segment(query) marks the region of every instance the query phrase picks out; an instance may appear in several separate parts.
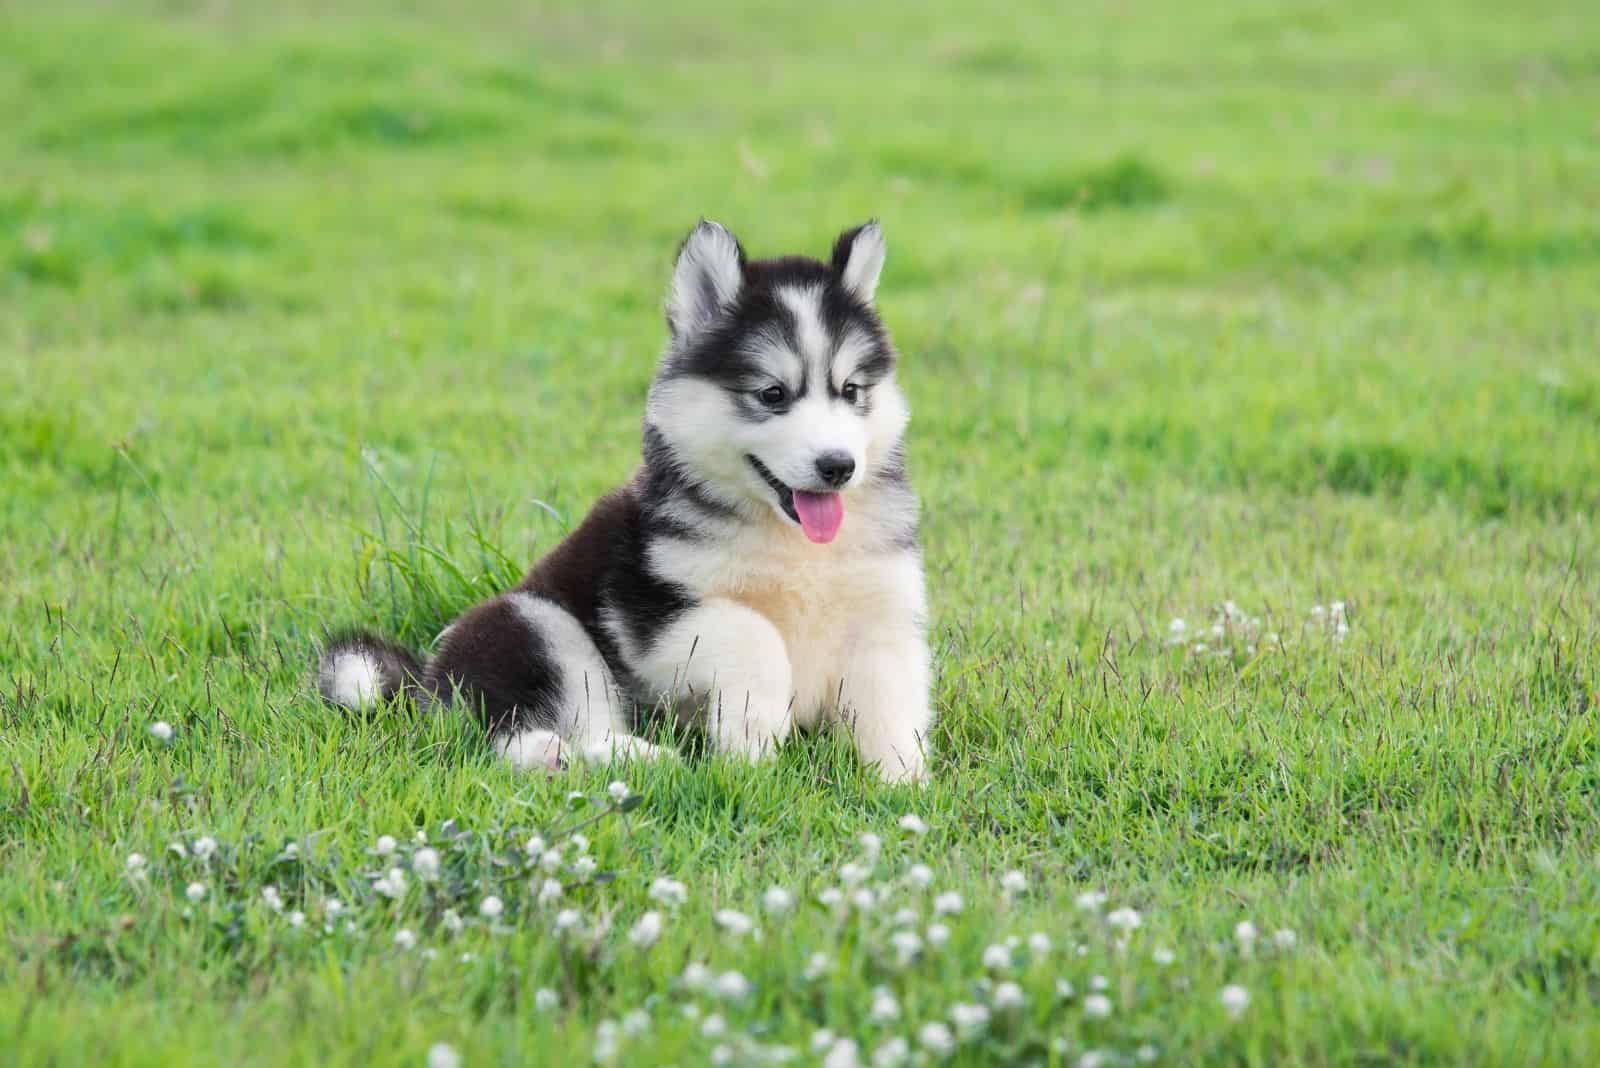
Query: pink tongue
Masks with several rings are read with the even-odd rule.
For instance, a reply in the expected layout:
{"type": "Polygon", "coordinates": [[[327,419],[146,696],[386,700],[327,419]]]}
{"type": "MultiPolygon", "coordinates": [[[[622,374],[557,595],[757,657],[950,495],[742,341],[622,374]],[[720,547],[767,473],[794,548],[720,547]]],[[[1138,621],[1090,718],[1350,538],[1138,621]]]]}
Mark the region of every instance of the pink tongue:
{"type": "Polygon", "coordinates": [[[844,513],[842,497],[839,493],[818,493],[796,490],[792,492],[794,506],[804,533],[813,543],[827,543],[833,540],[842,524],[844,513]]]}

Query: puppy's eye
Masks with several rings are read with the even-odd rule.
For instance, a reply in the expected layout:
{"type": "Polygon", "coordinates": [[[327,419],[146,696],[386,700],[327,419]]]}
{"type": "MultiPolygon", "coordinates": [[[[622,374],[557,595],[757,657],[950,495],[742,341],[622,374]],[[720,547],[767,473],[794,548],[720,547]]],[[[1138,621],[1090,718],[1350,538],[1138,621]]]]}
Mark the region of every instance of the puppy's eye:
{"type": "Polygon", "coordinates": [[[846,383],[841,390],[841,397],[848,403],[853,404],[857,403],[861,396],[861,387],[854,383],[846,383]]]}
{"type": "Polygon", "coordinates": [[[784,403],[788,395],[786,390],[783,386],[774,384],[758,391],[757,396],[762,403],[769,407],[775,407],[784,403]]]}

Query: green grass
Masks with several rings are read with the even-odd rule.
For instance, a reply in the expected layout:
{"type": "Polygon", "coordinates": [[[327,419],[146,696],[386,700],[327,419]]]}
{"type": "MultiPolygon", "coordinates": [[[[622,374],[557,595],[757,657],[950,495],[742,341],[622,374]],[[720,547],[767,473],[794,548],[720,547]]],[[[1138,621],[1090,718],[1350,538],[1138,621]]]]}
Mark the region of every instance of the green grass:
{"type": "Polygon", "coordinates": [[[1600,533],[1600,30],[1586,4],[1087,4],[741,7],[418,3],[324,15],[307,6],[151,3],[0,6],[0,1052],[16,1064],[412,1064],[446,1042],[469,1064],[585,1062],[603,1021],[647,1010],[649,1034],[622,1037],[618,1064],[706,1064],[717,1044],[791,1045],[804,1064],[819,1026],[859,1039],[863,1054],[993,993],[978,982],[989,943],[1046,931],[1054,951],[1015,953],[1026,1002],[956,1052],[955,1063],[1077,1064],[1093,1048],[1127,1063],[1149,1042],[1167,1064],[1582,1064],[1600,1059],[1600,533]],[[880,302],[904,354],[939,663],[933,784],[922,790],[876,785],[836,736],[798,740],[763,769],[706,760],[528,778],[498,763],[468,724],[402,709],[351,721],[310,699],[306,669],[325,627],[375,624],[422,644],[452,613],[514,575],[631,470],[674,243],[702,213],[728,222],[755,253],[825,249],[838,229],[876,214],[891,242],[880,302]],[[521,848],[588,815],[597,877],[562,874],[588,932],[557,937],[521,848]],[[965,897],[949,945],[899,969],[888,943],[894,913],[950,889],[965,897]],[[421,832],[442,851],[442,876],[392,903],[374,892],[376,839],[421,832]],[[884,838],[874,915],[837,921],[818,900],[870,830],[884,838]],[[689,889],[648,953],[626,939],[662,875],[689,889]],[[1095,887],[1144,917],[1125,951],[1074,896],[1095,887]],[[754,992],[724,1005],[680,980],[691,960],[745,974],[754,992]],[[718,932],[720,907],[760,916],[761,942],[718,932]],[[802,898],[788,919],[760,915],[771,884],[802,898]],[[604,786],[622,777],[644,801],[609,813],[604,786]],[[1104,1020],[1082,1007],[1097,973],[1115,1006],[1104,1020]],[[890,882],[915,860],[934,871],[928,892],[890,882]],[[878,984],[900,1001],[898,1021],[869,1018],[878,984]],[[167,850],[204,835],[219,843],[208,863],[167,850]],[[689,1006],[725,1014],[727,1035],[708,1039],[689,1006]],[[1227,600],[1258,622],[1208,631],[1227,600]],[[1252,994],[1237,1020],[1218,1001],[1228,982],[1252,994]],[[1312,606],[1346,603],[1342,640],[1312,606]],[[491,892],[505,901],[498,932],[476,910],[491,892]],[[1231,933],[1246,918],[1263,933],[1248,955],[1231,933]],[[1011,901],[999,889],[1008,868],[1030,881],[1011,901]],[[323,933],[327,897],[350,907],[323,933]]]}

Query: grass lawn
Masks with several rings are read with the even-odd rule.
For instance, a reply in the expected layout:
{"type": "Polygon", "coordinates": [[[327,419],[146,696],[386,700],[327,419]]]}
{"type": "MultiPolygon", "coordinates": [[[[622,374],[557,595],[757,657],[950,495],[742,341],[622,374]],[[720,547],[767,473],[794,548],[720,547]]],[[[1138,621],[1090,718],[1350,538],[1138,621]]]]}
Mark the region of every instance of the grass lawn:
{"type": "Polygon", "coordinates": [[[1234,3],[660,5],[393,4],[381,6],[6,2],[0,10],[0,1063],[27,1064],[763,1064],[1171,1064],[1584,1064],[1600,1060],[1600,26],[1584,2],[1234,3]],[[518,574],[636,463],[643,395],[665,335],[660,305],[675,244],[701,214],[728,222],[754,254],[825,250],[843,226],[880,216],[890,245],[880,297],[915,413],[909,451],[924,508],[940,711],[929,787],[880,786],[836,736],[797,739],[764,768],[708,760],[517,775],[464,720],[397,707],[363,721],[318,705],[307,672],[326,627],[370,624],[423,646],[453,613],[518,574]]]}

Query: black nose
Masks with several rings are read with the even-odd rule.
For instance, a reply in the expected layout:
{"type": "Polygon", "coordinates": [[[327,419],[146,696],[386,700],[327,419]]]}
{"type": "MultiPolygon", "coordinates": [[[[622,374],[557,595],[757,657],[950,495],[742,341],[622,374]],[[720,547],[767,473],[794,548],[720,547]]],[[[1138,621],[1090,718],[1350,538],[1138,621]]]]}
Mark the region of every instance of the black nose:
{"type": "Polygon", "coordinates": [[[844,485],[852,476],[856,466],[854,458],[846,452],[829,452],[819,455],[815,462],[816,469],[824,482],[831,486],[838,487],[844,485]]]}

